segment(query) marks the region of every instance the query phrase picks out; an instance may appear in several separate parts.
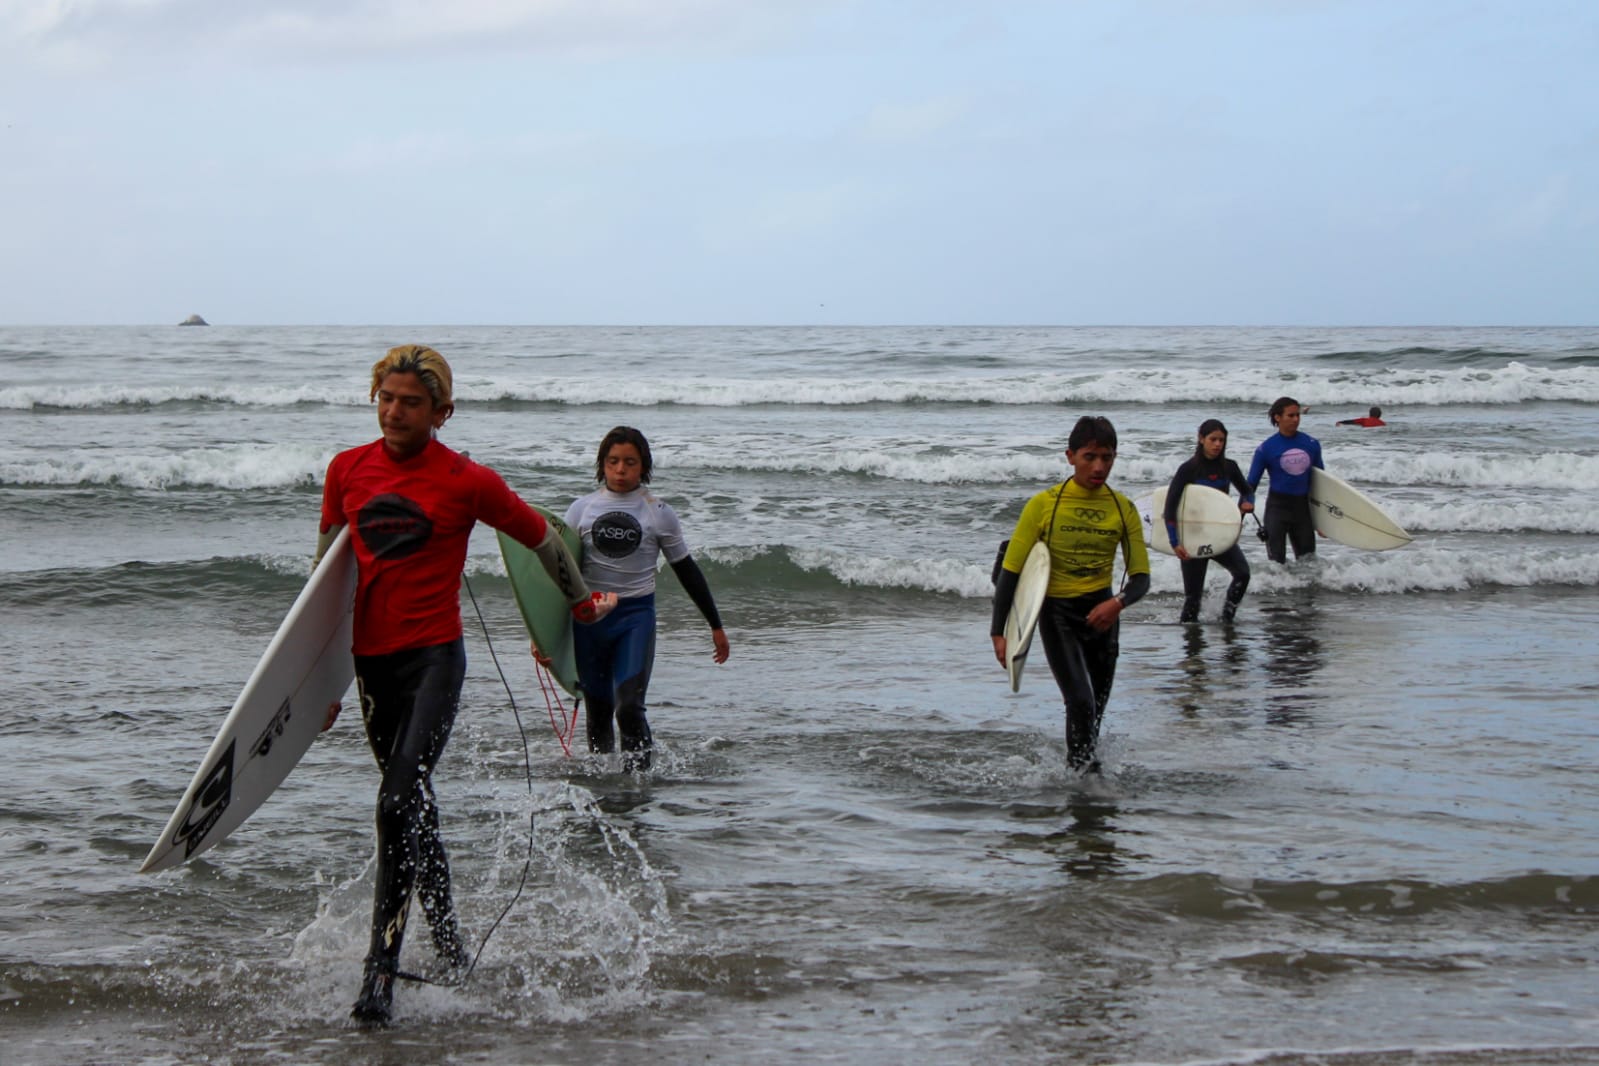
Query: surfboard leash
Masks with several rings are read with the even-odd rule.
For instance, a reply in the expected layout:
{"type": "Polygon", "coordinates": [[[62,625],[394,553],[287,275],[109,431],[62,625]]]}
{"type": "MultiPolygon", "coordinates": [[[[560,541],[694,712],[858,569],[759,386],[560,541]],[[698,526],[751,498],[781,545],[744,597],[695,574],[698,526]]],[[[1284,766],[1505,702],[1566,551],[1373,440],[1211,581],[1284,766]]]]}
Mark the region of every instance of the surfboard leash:
{"type": "Polygon", "coordinates": [[[541,693],[544,697],[551,726],[566,758],[572,758],[571,741],[575,735],[580,699],[574,697],[569,713],[565,707],[560,691],[549,670],[535,660],[535,674],[539,682],[541,693]],[[561,708],[558,719],[557,707],[561,708]]]}
{"type": "MultiPolygon", "coordinates": [[[[528,850],[517,886],[512,896],[484,935],[465,972],[458,978],[440,980],[404,971],[396,972],[396,978],[419,983],[453,987],[464,986],[472,976],[489,940],[519,900],[525,889],[530,871],[535,849],[536,813],[530,809],[529,822],[528,850]]],[[[507,694],[523,747],[525,779],[530,801],[534,794],[530,747],[513,692],[496,653],[483,615],[467,575],[463,572],[462,580],[471,601],[492,660],[507,694]]]]}

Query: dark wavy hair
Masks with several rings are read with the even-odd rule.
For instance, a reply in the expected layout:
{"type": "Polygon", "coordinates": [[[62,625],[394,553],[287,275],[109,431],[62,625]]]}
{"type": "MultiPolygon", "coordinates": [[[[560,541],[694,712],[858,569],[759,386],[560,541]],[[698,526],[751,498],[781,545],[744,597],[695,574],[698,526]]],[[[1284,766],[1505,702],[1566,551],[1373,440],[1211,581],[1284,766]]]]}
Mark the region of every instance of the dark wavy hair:
{"type": "Polygon", "coordinates": [[[1302,406],[1296,399],[1286,396],[1280,396],[1272,405],[1269,411],[1269,418],[1274,427],[1277,423],[1278,418],[1288,406],[1302,406]]]}
{"type": "Polygon", "coordinates": [[[1082,416],[1074,426],[1069,436],[1067,447],[1069,451],[1074,451],[1090,443],[1097,443],[1115,450],[1118,442],[1116,430],[1108,418],[1101,416],[1082,416]]]}
{"type": "Polygon", "coordinates": [[[608,452],[615,445],[625,443],[634,445],[637,449],[641,460],[641,483],[648,483],[651,478],[653,462],[649,444],[642,432],[635,428],[627,426],[618,426],[611,429],[602,439],[598,449],[596,463],[596,481],[603,483],[605,479],[605,464],[608,452]]]}

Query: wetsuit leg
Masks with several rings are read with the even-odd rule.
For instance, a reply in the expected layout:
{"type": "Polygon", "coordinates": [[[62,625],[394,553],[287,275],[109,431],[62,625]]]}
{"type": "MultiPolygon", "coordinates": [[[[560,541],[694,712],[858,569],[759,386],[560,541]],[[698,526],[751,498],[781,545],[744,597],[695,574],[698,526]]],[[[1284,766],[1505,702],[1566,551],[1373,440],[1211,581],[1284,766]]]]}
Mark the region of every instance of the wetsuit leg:
{"type": "Polygon", "coordinates": [[[611,667],[615,712],[626,772],[649,770],[652,759],[652,736],[646,713],[647,690],[652,670],[656,637],[656,621],[652,595],[628,601],[628,608],[617,626],[617,638],[613,646],[611,667]]]}
{"type": "Polygon", "coordinates": [[[1316,553],[1316,535],[1313,516],[1308,496],[1290,497],[1292,503],[1288,528],[1288,537],[1296,559],[1316,553]]]}
{"type": "Polygon", "coordinates": [[[603,754],[615,751],[615,735],[613,719],[615,709],[611,676],[611,640],[608,616],[596,624],[574,626],[574,648],[583,700],[586,707],[586,729],[590,752],[603,754]]]}
{"type": "Polygon", "coordinates": [[[1198,619],[1205,577],[1208,569],[1209,558],[1191,558],[1180,562],[1185,597],[1179,620],[1183,622],[1192,622],[1198,619]]]}
{"type": "Polygon", "coordinates": [[[622,599],[614,610],[598,623],[575,629],[579,675],[587,708],[587,726],[591,752],[608,753],[616,749],[616,734],[619,730],[626,771],[649,769],[652,739],[646,713],[646,698],[655,648],[655,614],[653,594],[622,599]]]}
{"type": "Polygon", "coordinates": [[[1119,622],[1101,635],[1086,624],[1086,616],[1095,604],[1108,597],[1108,589],[1106,594],[1068,599],[1046,599],[1038,630],[1051,668],[1066,704],[1068,764],[1075,770],[1093,766],[1100,727],[1113,682],[1119,650],[1119,622]]]}
{"type": "Polygon", "coordinates": [[[1291,520],[1287,503],[1288,497],[1273,493],[1267,497],[1265,520],[1264,524],[1266,533],[1267,555],[1269,560],[1280,563],[1286,563],[1286,543],[1288,527],[1291,520]]]}
{"type": "Polygon", "coordinates": [[[1223,607],[1223,620],[1231,620],[1247,590],[1251,574],[1247,559],[1239,545],[1234,544],[1230,549],[1215,557],[1215,561],[1229,572],[1232,579],[1226,594],[1226,601],[1223,607]]]}
{"type": "Polygon", "coordinates": [[[377,813],[378,861],[368,968],[392,973],[397,964],[412,894],[417,888],[434,934],[435,946],[453,963],[463,954],[451,898],[448,859],[441,837],[431,777],[449,737],[458,705],[466,664],[463,642],[459,641],[382,656],[357,656],[356,667],[363,715],[369,742],[382,774],[377,813]]]}

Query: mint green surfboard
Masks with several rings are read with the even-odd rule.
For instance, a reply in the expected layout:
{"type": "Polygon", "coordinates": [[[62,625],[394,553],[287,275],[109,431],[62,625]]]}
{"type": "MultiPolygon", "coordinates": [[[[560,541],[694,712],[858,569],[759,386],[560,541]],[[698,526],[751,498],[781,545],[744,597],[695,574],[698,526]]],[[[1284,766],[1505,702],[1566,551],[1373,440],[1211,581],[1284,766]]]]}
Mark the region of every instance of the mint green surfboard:
{"type": "MultiPolygon", "coordinates": [[[[552,659],[551,673],[564,690],[572,696],[580,695],[573,641],[573,622],[569,605],[557,586],[550,578],[536,554],[502,532],[497,534],[502,556],[520,612],[534,643],[552,659]]],[[[581,563],[582,545],[579,535],[560,518],[544,508],[533,505],[560,536],[574,559],[581,563]]]]}

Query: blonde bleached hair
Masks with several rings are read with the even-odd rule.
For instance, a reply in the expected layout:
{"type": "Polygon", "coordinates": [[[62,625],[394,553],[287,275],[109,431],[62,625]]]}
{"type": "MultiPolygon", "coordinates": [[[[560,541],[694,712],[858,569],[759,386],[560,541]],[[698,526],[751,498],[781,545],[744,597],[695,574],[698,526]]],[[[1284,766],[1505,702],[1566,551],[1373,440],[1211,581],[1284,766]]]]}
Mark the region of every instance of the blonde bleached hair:
{"type": "Polygon", "coordinates": [[[415,374],[429,393],[436,408],[453,407],[453,375],[445,358],[433,348],[423,345],[410,344],[393,347],[372,368],[372,380],[369,399],[374,399],[383,381],[389,374],[399,372],[415,374]]]}

